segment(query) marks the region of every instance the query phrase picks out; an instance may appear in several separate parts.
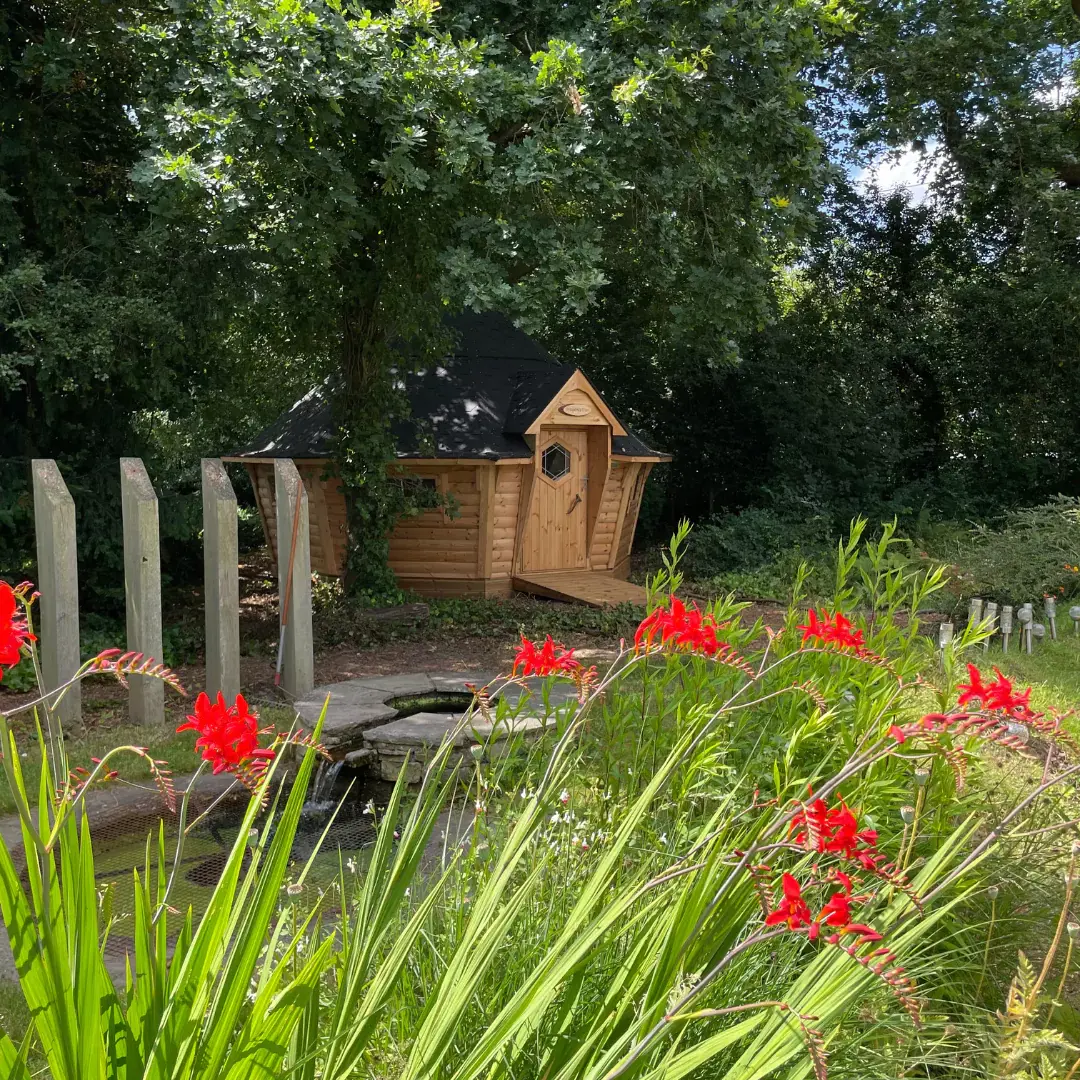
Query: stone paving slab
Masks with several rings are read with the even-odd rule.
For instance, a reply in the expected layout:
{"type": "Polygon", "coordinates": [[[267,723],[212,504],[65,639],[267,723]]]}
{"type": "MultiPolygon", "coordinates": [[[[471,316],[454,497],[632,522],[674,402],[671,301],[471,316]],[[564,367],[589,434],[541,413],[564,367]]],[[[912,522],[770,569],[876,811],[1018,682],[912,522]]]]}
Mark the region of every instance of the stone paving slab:
{"type": "MultiPolygon", "coordinates": [[[[515,684],[508,685],[497,695],[497,699],[504,700],[512,707],[518,706],[527,694],[531,711],[543,708],[544,696],[544,680],[533,677],[525,680],[525,687],[515,684]]],[[[548,689],[548,700],[553,709],[577,698],[577,687],[569,680],[552,680],[548,689]]]]}
{"type": "Polygon", "coordinates": [[[542,730],[546,722],[536,717],[523,717],[504,723],[485,722],[479,715],[473,717],[472,722],[459,728],[461,717],[455,714],[422,712],[365,731],[364,742],[380,750],[395,746],[407,747],[414,746],[438,747],[449,735],[455,747],[467,747],[479,741],[501,741],[513,734],[542,730]]]}
{"type": "Polygon", "coordinates": [[[330,698],[321,737],[325,745],[330,748],[358,741],[360,734],[367,728],[393,718],[398,711],[384,703],[394,694],[368,686],[355,679],[316,688],[311,694],[296,702],[294,708],[310,729],[315,727],[328,694],[330,698]]]}
{"type": "Polygon", "coordinates": [[[365,687],[384,692],[386,697],[430,693],[436,689],[432,676],[427,673],[411,673],[367,678],[363,677],[351,681],[365,687]]]}
{"type": "Polygon", "coordinates": [[[436,693],[470,693],[466,683],[470,683],[478,687],[487,686],[498,678],[498,673],[480,672],[464,672],[460,673],[433,673],[431,677],[436,693]]]}

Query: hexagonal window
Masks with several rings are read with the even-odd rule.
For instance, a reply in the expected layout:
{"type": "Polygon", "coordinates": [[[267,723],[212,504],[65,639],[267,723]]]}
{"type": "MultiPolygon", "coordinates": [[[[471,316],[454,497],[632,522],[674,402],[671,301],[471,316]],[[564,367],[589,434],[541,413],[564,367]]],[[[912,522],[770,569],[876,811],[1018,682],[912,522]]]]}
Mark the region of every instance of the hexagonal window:
{"type": "Polygon", "coordinates": [[[553,443],[542,452],[542,469],[545,476],[552,480],[559,480],[570,472],[570,452],[564,447],[557,443],[553,443]]]}

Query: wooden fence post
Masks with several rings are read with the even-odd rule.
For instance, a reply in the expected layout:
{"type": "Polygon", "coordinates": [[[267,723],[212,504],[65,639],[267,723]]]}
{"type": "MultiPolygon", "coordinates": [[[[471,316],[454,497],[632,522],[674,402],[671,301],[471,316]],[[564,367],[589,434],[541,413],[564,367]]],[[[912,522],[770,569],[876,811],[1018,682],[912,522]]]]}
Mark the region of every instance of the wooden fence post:
{"type": "MultiPolygon", "coordinates": [[[[163,664],[158,506],[157,498],[141,458],[120,458],[127,624],[127,648],[163,664]]],[[[164,720],[164,684],[161,680],[145,676],[132,676],[130,680],[129,713],[132,724],[162,724],[164,720]]]]}
{"type": "Polygon", "coordinates": [[[296,699],[314,688],[310,547],[308,499],[302,479],[293,462],[288,459],[274,459],[277,538],[277,560],[279,587],[279,618],[285,616],[282,683],[285,692],[296,699]],[[290,586],[289,567],[293,567],[290,586]],[[294,519],[298,507],[299,515],[294,519]]]}
{"type": "Polygon", "coordinates": [[[230,481],[220,459],[201,459],[202,484],[206,653],[206,690],[212,699],[220,691],[230,705],[240,691],[238,538],[237,531],[237,501],[230,481]]]}
{"type": "MultiPolygon", "coordinates": [[[[80,667],[79,608],[75,510],[73,501],[55,461],[48,459],[35,459],[31,461],[37,561],[37,587],[41,594],[38,610],[41,667],[46,689],[51,690],[70,680],[80,667]]],[[[76,683],[67,689],[57,710],[62,725],[69,729],[81,721],[81,685],[76,683]]]]}

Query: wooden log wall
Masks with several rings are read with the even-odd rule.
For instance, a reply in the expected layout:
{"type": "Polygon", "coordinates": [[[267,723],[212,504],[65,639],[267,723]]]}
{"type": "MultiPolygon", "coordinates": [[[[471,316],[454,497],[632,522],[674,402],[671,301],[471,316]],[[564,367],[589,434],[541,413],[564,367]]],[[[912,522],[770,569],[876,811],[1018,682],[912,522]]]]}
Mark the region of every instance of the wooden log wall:
{"type": "MultiPolygon", "coordinates": [[[[485,462],[477,465],[419,466],[409,470],[416,475],[435,479],[439,489],[454,499],[454,510],[434,509],[400,520],[390,539],[390,564],[402,585],[428,591],[431,584],[449,580],[463,582],[481,580],[480,552],[481,522],[481,480],[478,469],[488,467],[485,462]]],[[[467,587],[460,587],[450,592],[471,592],[467,587]]]]}
{"type": "Polygon", "coordinates": [[[628,468],[623,462],[612,461],[606,480],[594,529],[589,561],[590,569],[597,570],[604,570],[609,568],[617,531],[620,525],[620,514],[623,504],[623,484],[628,468]]]}
{"type": "Polygon", "coordinates": [[[493,517],[491,579],[509,581],[513,572],[518,523],[519,505],[522,489],[523,474],[529,466],[519,465],[496,466],[496,481],[493,517]]]}

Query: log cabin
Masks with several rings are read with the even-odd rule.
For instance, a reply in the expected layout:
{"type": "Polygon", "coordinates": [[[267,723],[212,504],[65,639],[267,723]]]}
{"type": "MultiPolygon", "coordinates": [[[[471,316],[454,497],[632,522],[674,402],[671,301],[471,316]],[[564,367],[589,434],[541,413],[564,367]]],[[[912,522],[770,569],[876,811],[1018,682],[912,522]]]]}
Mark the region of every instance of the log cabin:
{"type": "MultiPolygon", "coordinates": [[[[516,590],[599,605],[644,599],[644,591],[626,581],[644,486],[655,464],[669,459],[624,426],[581,370],[558,362],[502,314],[467,314],[446,320],[456,343],[450,356],[402,375],[411,417],[394,425],[398,470],[437,490],[445,505],[400,519],[390,538],[390,564],[402,588],[427,596],[477,595],[504,596],[516,590]]],[[[331,381],[312,390],[249,443],[223,459],[243,463],[250,477],[269,549],[276,555],[276,522],[273,459],[292,458],[308,491],[312,569],[322,574],[343,575],[347,548],[346,502],[332,457],[335,434],[331,381]]]]}

